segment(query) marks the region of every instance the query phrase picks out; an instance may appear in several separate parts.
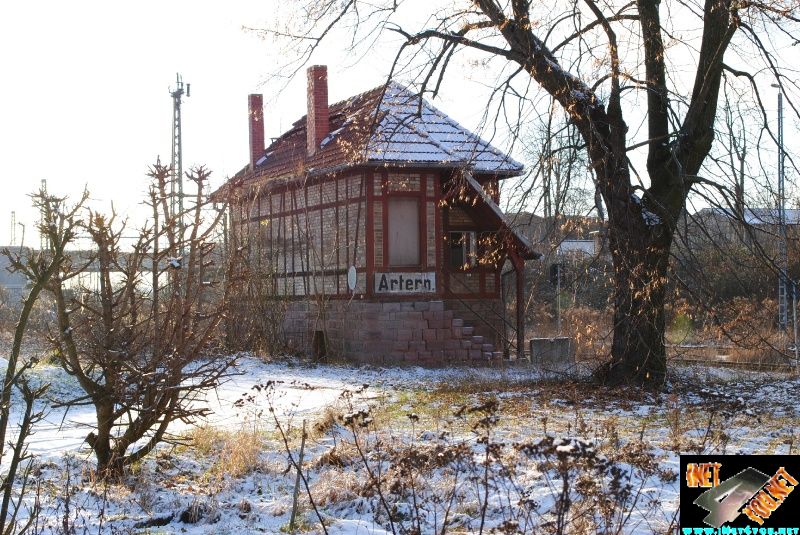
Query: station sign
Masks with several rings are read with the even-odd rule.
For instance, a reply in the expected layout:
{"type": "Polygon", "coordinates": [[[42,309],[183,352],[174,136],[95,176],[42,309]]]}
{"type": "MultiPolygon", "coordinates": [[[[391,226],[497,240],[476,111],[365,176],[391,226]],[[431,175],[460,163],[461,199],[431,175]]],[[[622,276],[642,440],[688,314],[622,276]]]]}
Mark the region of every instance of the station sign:
{"type": "Polygon", "coordinates": [[[375,273],[374,290],[375,294],[399,294],[422,293],[436,293],[436,272],[403,272],[401,273],[375,273]]]}

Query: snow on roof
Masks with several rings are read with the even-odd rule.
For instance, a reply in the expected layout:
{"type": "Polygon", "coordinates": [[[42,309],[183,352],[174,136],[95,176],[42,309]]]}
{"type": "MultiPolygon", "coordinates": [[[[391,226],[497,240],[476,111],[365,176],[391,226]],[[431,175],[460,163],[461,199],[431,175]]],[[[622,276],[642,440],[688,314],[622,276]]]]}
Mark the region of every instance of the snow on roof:
{"type": "Polygon", "coordinates": [[[322,173],[357,165],[451,167],[465,168],[477,173],[513,176],[523,173],[522,165],[450,118],[401,84],[392,82],[329,106],[329,133],[313,155],[308,155],[306,147],[306,116],[295,122],[292,128],[275,140],[264,152],[265,156],[259,159],[254,170],[245,169],[238,174],[248,180],[291,178],[301,173],[322,173]]]}
{"type": "MultiPolygon", "coordinates": [[[[749,208],[744,210],[742,219],[745,224],[753,226],[770,225],[777,225],[779,222],[779,210],[774,208],[749,208]]],[[[784,215],[785,223],[789,225],[800,225],[800,209],[784,209],[784,215]]],[[[729,218],[736,218],[736,215],[730,210],[722,208],[704,208],[697,213],[701,216],[705,213],[710,213],[717,216],[723,216],[729,218]]]]}
{"type": "Polygon", "coordinates": [[[392,81],[387,87],[380,109],[382,118],[368,144],[367,159],[373,161],[427,162],[442,165],[451,164],[467,167],[474,171],[495,173],[516,174],[522,171],[522,165],[477,136],[400,84],[392,81]]]}
{"type": "MultiPolygon", "coordinates": [[[[780,212],[776,209],[764,208],[754,208],[744,210],[744,219],[747,224],[756,226],[759,225],[775,225],[779,223],[780,212]]],[[[792,225],[796,225],[800,224],[800,210],[796,209],[787,209],[783,211],[786,224],[792,225]]]]}

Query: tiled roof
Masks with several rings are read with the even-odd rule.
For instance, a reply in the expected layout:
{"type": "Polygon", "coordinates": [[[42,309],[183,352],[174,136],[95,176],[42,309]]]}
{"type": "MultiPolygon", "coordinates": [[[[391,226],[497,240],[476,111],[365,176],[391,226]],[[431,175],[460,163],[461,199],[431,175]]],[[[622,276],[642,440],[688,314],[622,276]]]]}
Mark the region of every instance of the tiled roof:
{"type": "Polygon", "coordinates": [[[488,173],[503,176],[513,176],[522,173],[522,165],[464,128],[402,85],[394,82],[329,106],[330,132],[314,155],[309,157],[306,153],[306,117],[302,118],[266,149],[264,157],[257,161],[255,172],[249,174],[246,169],[239,173],[247,182],[294,177],[305,173],[316,174],[357,165],[426,166],[464,167],[478,173],[488,173]]]}

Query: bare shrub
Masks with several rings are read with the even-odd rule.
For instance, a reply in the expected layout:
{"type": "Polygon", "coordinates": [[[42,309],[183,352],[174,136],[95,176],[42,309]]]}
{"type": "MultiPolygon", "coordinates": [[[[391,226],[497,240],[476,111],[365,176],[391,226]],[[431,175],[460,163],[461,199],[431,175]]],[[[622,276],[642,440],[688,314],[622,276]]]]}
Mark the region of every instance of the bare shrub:
{"type": "Polygon", "coordinates": [[[631,470],[638,470],[644,478],[661,473],[654,457],[643,443],[624,458],[613,459],[599,454],[594,444],[585,440],[546,438],[541,440],[509,443],[495,435],[501,414],[497,400],[490,397],[461,408],[454,415],[455,420],[471,431],[472,440],[445,431],[422,440],[404,440],[389,436],[377,429],[370,411],[359,409],[340,416],[339,421],[350,430],[350,438],[339,438],[335,450],[348,443],[348,452],[358,452],[359,488],[353,488],[354,481],[349,481],[346,490],[333,490],[322,484],[314,485],[311,495],[320,504],[335,504],[343,500],[363,514],[372,513],[376,521],[395,534],[442,533],[449,530],[456,532],[517,534],[537,532],[558,534],[573,533],[619,533],[629,518],[629,512],[639,501],[642,488],[636,489],[631,485],[631,470]],[[357,492],[358,498],[352,499],[349,492],[357,492]]]}
{"type": "MultiPolygon", "coordinates": [[[[169,203],[170,169],[157,163],[148,175],[154,180],[149,193],[154,220],[140,229],[138,239],[131,252],[122,252],[120,240],[127,225],[118,223],[114,214],[109,217],[89,212],[83,227],[91,237],[95,248],[90,257],[64,267],[48,288],[55,297],[57,326],[48,336],[62,367],[77,379],[86,396],[76,402],[91,400],[97,414],[96,429],[85,438],[97,458],[98,469],[109,477],[121,477],[125,467],[138,462],[168,437],[167,430],[173,421],[193,423],[209,411],[207,407],[193,403],[198,394],[217,385],[222,378],[233,373],[237,357],[214,354],[211,350],[220,343],[218,326],[228,306],[236,255],[226,259],[215,252],[214,227],[222,216],[218,211],[209,218],[208,201],[202,194],[210,173],[203,167],[191,170],[186,176],[197,184],[197,196],[185,213],[173,213],[169,203]],[[80,284],[74,289],[66,285],[92,263],[99,272],[99,289],[80,284]]],[[[61,211],[58,202],[45,204],[46,220],[57,220],[61,211]]]]}
{"type": "Polygon", "coordinates": [[[37,401],[44,398],[50,384],[35,385],[30,382],[26,372],[38,363],[35,358],[22,362],[20,358],[24,336],[39,296],[53,280],[58,278],[67,260],[66,249],[73,240],[80,225],[77,215],[88,196],[86,192],[75,206],[52,212],[52,207],[62,205],[64,200],[40,192],[32,196],[35,207],[45,210],[47,215],[39,225],[40,232],[49,232],[49,251],[34,255],[33,251],[20,249],[13,252],[5,248],[1,253],[7,257],[11,272],[23,275],[31,281],[31,287],[20,309],[9,354],[3,381],[0,387],[0,460],[5,462],[2,486],[2,501],[0,505],[0,534],[26,532],[38,513],[38,501],[31,508],[28,523],[18,525],[17,516],[22,509],[23,499],[28,490],[27,483],[33,466],[27,443],[34,426],[44,419],[44,410],[39,407],[37,401]],[[11,420],[12,394],[16,390],[21,395],[24,406],[15,437],[6,440],[11,420]],[[23,483],[15,494],[14,482],[18,475],[22,476],[23,483]]]}

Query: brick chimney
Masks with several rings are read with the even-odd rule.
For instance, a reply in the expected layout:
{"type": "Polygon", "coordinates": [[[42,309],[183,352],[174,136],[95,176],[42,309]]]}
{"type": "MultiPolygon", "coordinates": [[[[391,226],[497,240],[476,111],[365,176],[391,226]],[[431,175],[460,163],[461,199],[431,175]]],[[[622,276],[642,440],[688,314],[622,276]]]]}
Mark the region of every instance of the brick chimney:
{"type": "Polygon", "coordinates": [[[328,87],[327,66],[312,66],[307,69],[308,91],[307,96],[308,102],[307,121],[306,125],[307,135],[307,155],[312,157],[329,133],[328,87]]]}
{"type": "Polygon", "coordinates": [[[249,112],[249,135],[250,165],[251,169],[254,169],[257,161],[264,155],[265,149],[265,131],[263,117],[263,95],[259,94],[250,94],[248,98],[249,112]]]}

